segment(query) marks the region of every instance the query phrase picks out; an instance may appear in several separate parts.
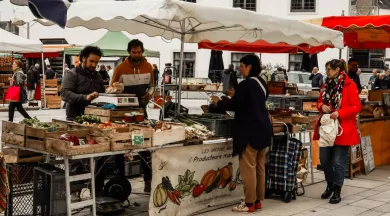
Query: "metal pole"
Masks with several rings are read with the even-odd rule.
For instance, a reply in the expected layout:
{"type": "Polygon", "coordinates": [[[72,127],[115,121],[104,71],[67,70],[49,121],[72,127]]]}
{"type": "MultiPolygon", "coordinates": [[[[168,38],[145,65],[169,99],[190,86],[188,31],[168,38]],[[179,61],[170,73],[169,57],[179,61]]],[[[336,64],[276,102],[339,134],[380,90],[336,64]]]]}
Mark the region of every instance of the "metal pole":
{"type": "Polygon", "coordinates": [[[95,184],[95,162],[93,157],[91,157],[90,160],[90,165],[91,181],[91,193],[93,202],[92,207],[92,215],[95,216],[96,216],[96,203],[95,184]]]}
{"type": "Polygon", "coordinates": [[[28,21],[27,26],[27,39],[30,39],[30,24],[28,21]]]}
{"type": "Polygon", "coordinates": [[[340,47],[339,52],[339,59],[343,58],[342,57],[342,49],[340,47]]]}
{"type": "Polygon", "coordinates": [[[66,157],[64,157],[65,172],[65,176],[66,196],[66,201],[67,205],[66,206],[67,212],[67,216],[72,216],[71,202],[71,198],[70,181],[70,174],[69,159],[66,157]]]}
{"type": "Polygon", "coordinates": [[[185,20],[183,20],[181,24],[181,31],[182,29],[181,38],[181,42],[180,59],[180,68],[179,72],[178,95],[177,102],[178,100],[177,113],[178,114],[180,114],[181,98],[182,80],[182,76],[184,69],[183,65],[184,61],[184,45],[185,27],[185,20]]]}
{"type": "Polygon", "coordinates": [[[66,56],[65,52],[64,50],[63,57],[63,67],[62,80],[64,77],[65,71],[65,67],[64,67],[66,60],[65,62],[66,56]]]}
{"type": "Polygon", "coordinates": [[[45,67],[44,60],[44,55],[42,50],[41,54],[42,62],[42,67],[41,65],[42,69],[43,83],[43,103],[45,104],[41,104],[42,108],[46,108],[46,101],[45,86],[45,70],[44,65],[45,67]]]}

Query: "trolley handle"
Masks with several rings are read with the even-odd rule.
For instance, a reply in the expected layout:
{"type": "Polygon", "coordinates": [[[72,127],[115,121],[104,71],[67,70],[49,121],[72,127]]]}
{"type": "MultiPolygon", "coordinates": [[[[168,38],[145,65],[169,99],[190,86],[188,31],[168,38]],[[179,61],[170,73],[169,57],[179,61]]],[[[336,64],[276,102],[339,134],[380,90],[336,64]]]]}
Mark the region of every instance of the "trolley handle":
{"type": "Polygon", "coordinates": [[[285,132],[288,136],[289,132],[289,128],[287,124],[283,122],[271,122],[271,126],[278,125],[283,125],[285,130],[285,132]]]}

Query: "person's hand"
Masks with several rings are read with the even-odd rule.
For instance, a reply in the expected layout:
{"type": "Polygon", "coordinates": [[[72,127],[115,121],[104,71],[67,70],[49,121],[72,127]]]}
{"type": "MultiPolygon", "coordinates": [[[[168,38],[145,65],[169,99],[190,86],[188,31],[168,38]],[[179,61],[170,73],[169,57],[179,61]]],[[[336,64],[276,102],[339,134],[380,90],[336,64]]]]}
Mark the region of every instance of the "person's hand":
{"type": "Polygon", "coordinates": [[[8,81],[11,81],[12,79],[12,77],[8,77],[8,81]]]}
{"type": "Polygon", "coordinates": [[[334,112],[330,115],[330,118],[334,120],[335,120],[339,117],[339,113],[336,111],[334,112]]]}
{"type": "Polygon", "coordinates": [[[232,88],[231,90],[227,90],[227,92],[228,96],[233,97],[235,93],[235,90],[232,88]]]}
{"type": "Polygon", "coordinates": [[[321,108],[324,113],[330,113],[331,111],[330,107],[326,105],[323,105],[321,108]]]}
{"type": "Polygon", "coordinates": [[[213,104],[217,104],[218,102],[219,100],[220,102],[220,98],[217,96],[211,96],[211,98],[210,98],[213,104]]]}
{"type": "Polygon", "coordinates": [[[141,103],[143,104],[147,104],[152,97],[152,95],[148,93],[145,94],[145,95],[141,97],[141,103]]]}
{"type": "Polygon", "coordinates": [[[91,101],[99,96],[99,93],[98,92],[94,92],[92,93],[88,95],[87,95],[86,99],[89,101],[91,101]]]}

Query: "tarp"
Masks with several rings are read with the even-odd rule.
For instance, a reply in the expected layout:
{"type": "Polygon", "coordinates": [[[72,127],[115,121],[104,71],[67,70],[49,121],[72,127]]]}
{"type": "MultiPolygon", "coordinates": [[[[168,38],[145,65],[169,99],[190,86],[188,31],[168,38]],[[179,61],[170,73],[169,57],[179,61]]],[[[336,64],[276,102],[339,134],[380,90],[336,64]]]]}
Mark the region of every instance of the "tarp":
{"type": "MultiPolygon", "coordinates": [[[[105,35],[96,42],[90,45],[99,47],[103,52],[103,56],[108,57],[124,57],[129,55],[127,48],[128,42],[130,42],[130,40],[124,33],[120,32],[112,32],[108,31],[105,35]]],[[[72,48],[65,48],[63,52],[67,55],[71,55],[75,56],[80,54],[80,51],[84,48],[82,47],[76,47],[72,48]]],[[[146,57],[154,57],[158,58],[160,57],[160,53],[158,51],[154,51],[145,49],[144,54],[142,54],[146,57]]]]}
{"type": "MultiPolygon", "coordinates": [[[[318,46],[326,44],[339,48],[343,47],[343,38],[342,33],[332,30],[313,25],[303,21],[272,16],[238,8],[210,6],[206,5],[174,0],[151,0],[149,1],[106,1],[92,2],[90,1],[73,3],[68,10],[66,27],[71,28],[82,26],[91,30],[100,29],[106,29],[110,31],[125,31],[133,35],[143,33],[151,37],[160,36],[168,40],[176,38],[188,43],[197,43],[203,40],[209,40],[214,43],[223,40],[233,42],[240,40],[251,42],[259,40],[264,40],[270,43],[286,42],[291,45],[296,45],[305,43],[312,46],[318,46]]],[[[28,7],[22,7],[15,11],[14,24],[21,24],[35,20],[44,25],[53,25],[54,23],[47,20],[37,20],[28,7]]]]}
{"type": "Polygon", "coordinates": [[[361,49],[381,49],[390,48],[390,15],[384,15],[380,16],[335,16],[306,20],[307,22],[331,29],[337,30],[343,32],[344,36],[344,44],[350,48],[361,49]]]}
{"type": "Polygon", "coordinates": [[[42,42],[33,40],[30,40],[19,36],[7,31],[0,28],[0,52],[41,52],[42,50],[42,42]]]}

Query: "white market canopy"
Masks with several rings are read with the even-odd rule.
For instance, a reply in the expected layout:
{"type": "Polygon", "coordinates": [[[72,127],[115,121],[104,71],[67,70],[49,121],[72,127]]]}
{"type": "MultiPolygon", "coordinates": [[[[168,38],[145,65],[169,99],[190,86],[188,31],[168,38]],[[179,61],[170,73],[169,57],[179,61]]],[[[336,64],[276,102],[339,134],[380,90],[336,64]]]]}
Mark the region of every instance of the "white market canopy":
{"type": "MultiPolygon", "coordinates": [[[[339,48],[343,48],[343,36],[341,32],[336,31],[313,25],[302,21],[282,18],[263,14],[238,8],[217,7],[174,0],[145,0],[141,1],[120,1],[78,2],[72,3],[68,11],[66,27],[71,28],[82,26],[91,30],[100,29],[106,29],[110,31],[126,31],[132,35],[136,34],[143,33],[151,37],[160,36],[168,40],[173,38],[177,38],[187,43],[197,43],[203,40],[208,40],[212,42],[217,42],[223,40],[233,42],[240,40],[251,42],[259,40],[264,40],[270,43],[284,42],[292,45],[307,44],[313,46],[318,46],[326,44],[339,48]]],[[[19,24],[32,21],[37,21],[44,25],[53,25],[53,23],[47,20],[38,20],[31,12],[28,7],[19,7],[15,12],[14,23],[19,24]]]]}
{"type": "Polygon", "coordinates": [[[42,52],[42,46],[43,46],[41,41],[30,40],[19,36],[9,32],[0,28],[0,52],[14,52],[21,53],[42,52]]]}

